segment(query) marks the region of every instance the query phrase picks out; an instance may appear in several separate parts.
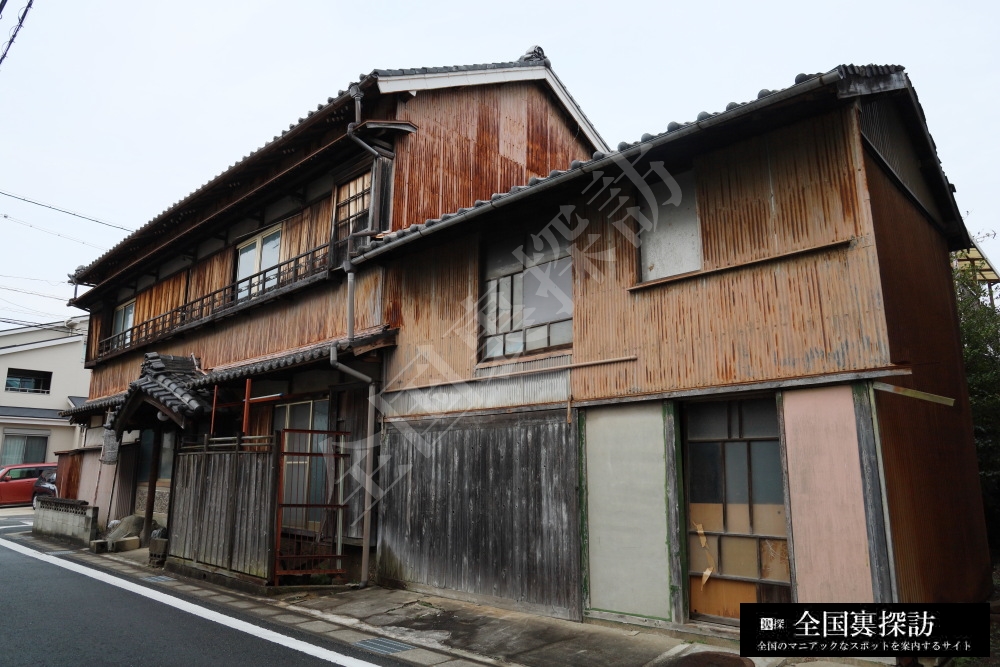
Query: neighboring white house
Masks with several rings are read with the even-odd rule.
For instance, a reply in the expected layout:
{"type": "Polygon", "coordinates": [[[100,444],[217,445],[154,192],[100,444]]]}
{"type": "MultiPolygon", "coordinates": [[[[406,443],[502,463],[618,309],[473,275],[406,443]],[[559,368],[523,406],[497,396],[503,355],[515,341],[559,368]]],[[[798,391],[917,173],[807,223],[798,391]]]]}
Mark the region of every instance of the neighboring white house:
{"type": "Polygon", "coordinates": [[[0,373],[5,378],[3,394],[0,398],[0,427],[2,434],[0,445],[0,465],[19,463],[55,462],[54,452],[75,448],[81,444],[78,428],[58,414],[83,402],[88,394],[91,373],[83,365],[88,317],[71,318],[61,322],[0,330],[0,373]]]}

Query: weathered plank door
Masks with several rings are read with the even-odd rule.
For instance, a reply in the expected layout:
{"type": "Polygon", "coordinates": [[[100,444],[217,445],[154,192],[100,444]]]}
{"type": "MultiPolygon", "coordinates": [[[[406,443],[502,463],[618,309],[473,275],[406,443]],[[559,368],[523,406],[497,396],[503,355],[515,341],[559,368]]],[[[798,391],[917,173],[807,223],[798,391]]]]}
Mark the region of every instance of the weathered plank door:
{"type": "Polygon", "coordinates": [[[233,438],[191,447],[182,447],[176,455],[176,467],[172,487],[173,496],[169,530],[169,557],[192,566],[205,566],[270,582],[273,574],[271,551],[273,542],[274,492],[274,461],[272,445],[237,443],[233,438]]]}

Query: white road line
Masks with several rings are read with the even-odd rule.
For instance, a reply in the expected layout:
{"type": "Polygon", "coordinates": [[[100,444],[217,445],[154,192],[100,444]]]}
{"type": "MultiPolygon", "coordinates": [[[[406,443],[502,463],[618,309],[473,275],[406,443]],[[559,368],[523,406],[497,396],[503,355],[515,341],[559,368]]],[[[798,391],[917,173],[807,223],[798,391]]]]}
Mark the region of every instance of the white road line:
{"type": "Polygon", "coordinates": [[[199,617],[271,642],[344,667],[379,667],[372,663],[316,646],[303,641],[288,637],[268,629],[207,609],[156,590],[87,567],[74,562],[50,556],[5,539],[0,538],[0,545],[18,553],[67,569],[167,605],[199,617]]]}

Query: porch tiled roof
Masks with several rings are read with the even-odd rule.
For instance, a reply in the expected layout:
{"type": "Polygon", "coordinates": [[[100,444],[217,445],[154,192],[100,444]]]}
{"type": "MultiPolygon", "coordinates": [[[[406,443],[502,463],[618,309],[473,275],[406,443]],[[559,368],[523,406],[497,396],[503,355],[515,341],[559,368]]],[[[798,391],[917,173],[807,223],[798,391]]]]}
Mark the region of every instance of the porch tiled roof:
{"type": "MultiPolygon", "coordinates": [[[[201,391],[218,384],[255,376],[301,365],[326,358],[332,346],[346,347],[347,339],[335,339],[324,341],[294,350],[229,366],[210,372],[201,371],[196,358],[146,353],[139,379],[131,383],[128,391],[90,401],[59,413],[63,417],[82,416],[119,408],[137,393],[144,393],[175,412],[188,417],[197,416],[211,409],[211,401],[201,391]]],[[[368,346],[392,334],[385,326],[361,331],[351,345],[359,347],[368,346]]]]}

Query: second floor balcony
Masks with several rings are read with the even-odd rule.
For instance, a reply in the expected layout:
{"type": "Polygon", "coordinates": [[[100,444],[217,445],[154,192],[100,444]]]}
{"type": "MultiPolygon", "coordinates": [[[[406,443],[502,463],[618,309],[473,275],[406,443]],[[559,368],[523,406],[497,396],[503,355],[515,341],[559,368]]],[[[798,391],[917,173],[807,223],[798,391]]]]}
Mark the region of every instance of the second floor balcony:
{"type": "Polygon", "coordinates": [[[323,245],[254,274],[233,282],[229,285],[187,302],[178,307],[115,333],[99,341],[95,361],[107,358],[170,336],[185,330],[192,329],[219,318],[228,316],[314,282],[325,279],[329,275],[330,265],[329,245],[323,245]]]}

